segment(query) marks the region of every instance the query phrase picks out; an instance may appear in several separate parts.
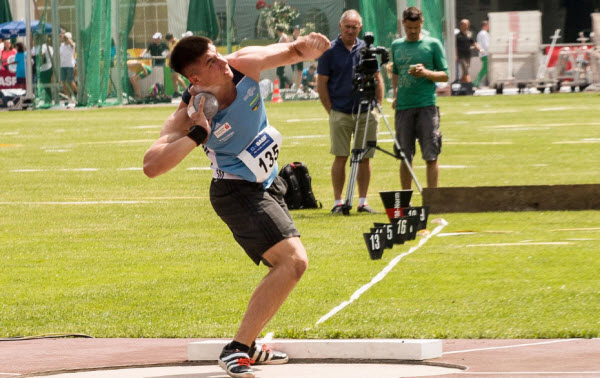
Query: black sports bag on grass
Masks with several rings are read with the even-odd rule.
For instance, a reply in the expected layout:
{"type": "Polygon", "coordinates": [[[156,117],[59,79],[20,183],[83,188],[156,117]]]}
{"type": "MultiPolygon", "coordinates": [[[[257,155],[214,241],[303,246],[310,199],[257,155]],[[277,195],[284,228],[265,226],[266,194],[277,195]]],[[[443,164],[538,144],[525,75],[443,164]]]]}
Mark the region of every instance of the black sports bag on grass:
{"type": "Polygon", "coordinates": [[[298,162],[294,162],[284,166],[279,173],[286,183],[287,189],[284,199],[289,210],[299,209],[322,208],[321,202],[316,200],[312,191],[311,181],[311,177],[305,164],[298,162]]]}

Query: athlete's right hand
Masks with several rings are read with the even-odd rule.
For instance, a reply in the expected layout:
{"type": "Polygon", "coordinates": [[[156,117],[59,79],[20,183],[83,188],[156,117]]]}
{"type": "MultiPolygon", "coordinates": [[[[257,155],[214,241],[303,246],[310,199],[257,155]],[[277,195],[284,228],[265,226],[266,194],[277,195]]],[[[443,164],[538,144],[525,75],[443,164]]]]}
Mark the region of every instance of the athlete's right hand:
{"type": "MultiPolygon", "coordinates": [[[[187,110],[188,116],[192,122],[192,126],[199,126],[206,130],[207,138],[209,134],[210,136],[210,131],[209,122],[206,118],[204,114],[204,109],[205,97],[201,97],[197,112],[194,106],[194,99],[195,93],[191,98],[189,102],[187,110]]],[[[192,91],[189,92],[192,94],[192,91]]]]}

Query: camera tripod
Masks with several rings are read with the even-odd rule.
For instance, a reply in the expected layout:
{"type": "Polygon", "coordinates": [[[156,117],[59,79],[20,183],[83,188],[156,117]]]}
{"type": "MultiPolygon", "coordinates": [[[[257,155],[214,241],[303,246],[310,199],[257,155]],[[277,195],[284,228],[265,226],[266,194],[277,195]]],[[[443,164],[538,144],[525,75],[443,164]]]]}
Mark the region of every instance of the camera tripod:
{"type": "Polygon", "coordinates": [[[356,137],[359,127],[360,121],[360,117],[363,106],[367,106],[367,115],[362,144],[362,148],[353,148],[351,154],[351,159],[350,164],[351,168],[348,183],[345,202],[342,206],[342,214],[349,215],[351,210],[358,167],[367,153],[373,148],[401,160],[401,164],[405,164],[411,175],[420,193],[422,193],[422,189],[406,156],[386,118],[380,105],[374,102],[389,131],[395,144],[396,150],[394,154],[379,147],[376,141],[367,141],[367,136],[369,128],[369,115],[373,109],[374,95],[371,91],[365,91],[365,96],[359,104],[354,135],[356,137]]]}

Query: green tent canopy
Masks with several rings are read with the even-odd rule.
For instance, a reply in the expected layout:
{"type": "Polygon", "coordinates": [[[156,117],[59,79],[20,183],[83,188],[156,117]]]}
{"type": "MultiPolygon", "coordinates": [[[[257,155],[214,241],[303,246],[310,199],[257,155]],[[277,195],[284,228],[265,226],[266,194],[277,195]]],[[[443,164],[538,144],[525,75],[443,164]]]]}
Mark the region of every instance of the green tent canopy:
{"type": "Polygon", "coordinates": [[[12,14],[11,15],[9,0],[0,0],[0,24],[8,22],[13,21],[12,14]]]}
{"type": "Polygon", "coordinates": [[[214,9],[213,0],[190,0],[187,23],[187,30],[192,32],[196,35],[204,36],[214,40],[219,36],[219,27],[216,15],[214,9]]]}

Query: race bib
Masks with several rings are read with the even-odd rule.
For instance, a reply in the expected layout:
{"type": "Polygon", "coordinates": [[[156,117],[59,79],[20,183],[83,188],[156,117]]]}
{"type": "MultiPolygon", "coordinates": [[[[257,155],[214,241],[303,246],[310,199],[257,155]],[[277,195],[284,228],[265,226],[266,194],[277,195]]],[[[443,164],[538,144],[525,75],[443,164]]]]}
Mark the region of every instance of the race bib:
{"type": "Polygon", "coordinates": [[[282,135],[276,129],[271,126],[266,126],[255,138],[238,156],[238,157],[252,172],[256,177],[257,182],[264,182],[271,174],[276,165],[280,147],[282,142],[282,135]]]}

